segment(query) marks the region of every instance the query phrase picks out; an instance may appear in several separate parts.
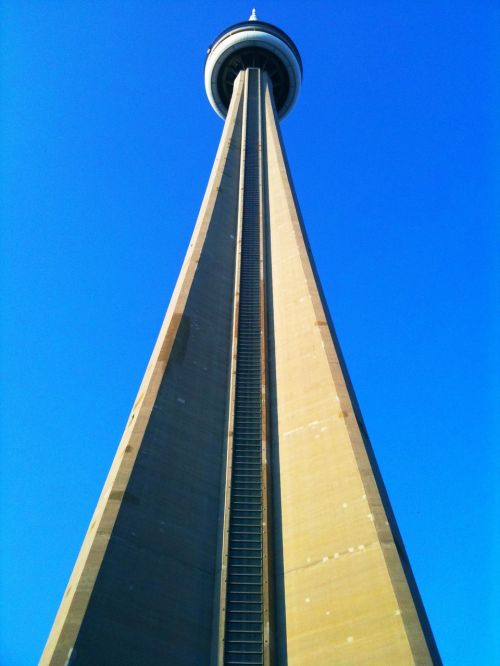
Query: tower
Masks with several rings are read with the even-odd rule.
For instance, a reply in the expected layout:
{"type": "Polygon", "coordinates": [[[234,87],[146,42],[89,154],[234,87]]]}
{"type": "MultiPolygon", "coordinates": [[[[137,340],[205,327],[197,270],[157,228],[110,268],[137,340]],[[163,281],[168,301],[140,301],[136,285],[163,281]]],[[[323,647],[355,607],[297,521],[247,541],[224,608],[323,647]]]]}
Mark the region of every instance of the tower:
{"type": "Polygon", "coordinates": [[[376,665],[439,664],[440,660],[358,408],[313,265],[282,144],[279,123],[295,105],[302,78],[302,60],[292,40],[275,26],[259,21],[253,12],[250,20],[227,28],[210,46],[205,65],[205,85],[211,105],[226,123],[196,226],[161,331],[47,643],[41,664],[123,666],[161,664],[200,666],[204,664],[376,665]]]}

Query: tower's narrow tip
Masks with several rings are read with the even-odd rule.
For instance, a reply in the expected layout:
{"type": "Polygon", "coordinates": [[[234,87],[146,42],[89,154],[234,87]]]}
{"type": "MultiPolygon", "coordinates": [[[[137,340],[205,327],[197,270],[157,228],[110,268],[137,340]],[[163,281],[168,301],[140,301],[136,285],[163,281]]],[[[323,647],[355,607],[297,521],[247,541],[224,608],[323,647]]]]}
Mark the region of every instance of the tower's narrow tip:
{"type": "Polygon", "coordinates": [[[255,8],[253,8],[251,14],[249,18],[249,21],[257,21],[258,19],[255,8]]]}

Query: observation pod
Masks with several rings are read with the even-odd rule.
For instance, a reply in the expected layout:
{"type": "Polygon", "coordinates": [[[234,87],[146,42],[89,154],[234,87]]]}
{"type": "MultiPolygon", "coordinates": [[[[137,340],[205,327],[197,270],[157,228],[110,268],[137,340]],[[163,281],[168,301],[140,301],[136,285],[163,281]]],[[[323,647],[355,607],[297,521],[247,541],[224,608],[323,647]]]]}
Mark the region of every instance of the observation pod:
{"type": "Polygon", "coordinates": [[[297,48],[289,36],[276,26],[258,20],[254,9],[249,20],[232,25],[218,36],[208,50],[205,66],[205,87],[210,104],[219,116],[224,119],[227,114],[235,80],[239,72],[249,67],[256,67],[267,74],[271,81],[277,114],[280,120],[287,116],[295,104],[298,96],[303,74],[301,57],[297,48]]]}

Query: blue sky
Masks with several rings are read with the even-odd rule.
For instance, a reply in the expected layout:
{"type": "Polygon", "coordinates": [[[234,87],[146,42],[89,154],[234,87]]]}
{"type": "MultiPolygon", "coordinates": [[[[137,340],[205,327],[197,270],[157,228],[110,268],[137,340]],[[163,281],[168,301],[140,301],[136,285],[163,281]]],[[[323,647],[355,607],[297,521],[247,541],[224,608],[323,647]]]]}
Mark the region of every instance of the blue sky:
{"type": "MultiPolygon", "coordinates": [[[[318,269],[356,391],[443,660],[452,665],[494,664],[500,658],[492,627],[499,598],[498,465],[493,414],[498,391],[493,384],[495,277],[495,214],[498,210],[498,99],[494,69],[499,57],[499,11],[494,2],[333,1],[329,2],[266,2],[256,8],[261,18],[280,25],[296,41],[304,61],[304,82],[297,106],[282,126],[295,184],[318,269]]],[[[223,125],[204,97],[203,66],[207,45],[226,25],[248,18],[251,4],[212,2],[5,0],[2,6],[1,210],[2,388],[1,484],[2,580],[0,663],[4,666],[34,665],[43,647],[160,326],[196,218],[223,125]]]]}

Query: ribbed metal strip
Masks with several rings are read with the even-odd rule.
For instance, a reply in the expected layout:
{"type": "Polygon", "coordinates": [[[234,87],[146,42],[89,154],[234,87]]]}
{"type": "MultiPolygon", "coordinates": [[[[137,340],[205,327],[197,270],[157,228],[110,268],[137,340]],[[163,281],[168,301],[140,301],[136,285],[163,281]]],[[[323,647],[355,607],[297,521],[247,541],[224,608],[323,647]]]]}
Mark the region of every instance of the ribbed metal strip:
{"type": "Polygon", "coordinates": [[[232,469],[231,474],[231,495],[228,546],[228,575],[226,591],[226,607],[224,649],[224,664],[263,664],[263,589],[262,476],[261,452],[262,446],[260,279],[260,209],[259,156],[259,79],[257,70],[248,70],[247,117],[245,155],[240,279],[239,292],[238,333],[232,469]]]}

